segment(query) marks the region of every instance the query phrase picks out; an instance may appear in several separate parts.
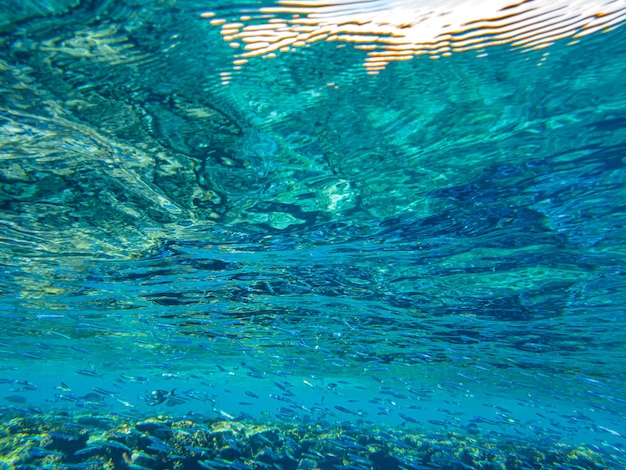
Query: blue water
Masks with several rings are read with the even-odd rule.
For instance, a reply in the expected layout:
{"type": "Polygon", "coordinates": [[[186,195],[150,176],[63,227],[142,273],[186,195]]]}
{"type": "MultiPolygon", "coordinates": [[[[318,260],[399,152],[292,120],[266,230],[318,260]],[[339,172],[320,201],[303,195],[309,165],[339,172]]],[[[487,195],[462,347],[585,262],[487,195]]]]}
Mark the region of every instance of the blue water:
{"type": "MultiPolygon", "coordinates": [[[[246,429],[302,429],[328,442],[324,458],[302,451],[303,430],[277,468],[623,468],[626,464],[626,204],[626,39],[620,2],[613,2],[612,23],[580,38],[572,31],[534,49],[508,41],[490,43],[490,31],[476,47],[435,54],[413,44],[414,58],[367,66],[367,43],[330,38],[246,58],[244,44],[234,47],[223,24],[241,21],[238,32],[266,28],[276,19],[318,18],[319,10],[294,16],[269,2],[104,2],[15,5],[0,21],[0,439],[1,468],[101,468],[107,462],[117,468],[273,468],[256,454],[237,460],[245,444],[225,444],[232,452],[217,459],[184,447],[155,449],[127,439],[104,447],[109,425],[149,434],[138,423],[158,419],[170,424],[186,419],[246,429]],[[512,458],[508,442],[534,449],[578,449],[578,457],[560,463],[520,458],[518,463],[481,463],[443,452],[437,459],[419,460],[397,443],[407,437],[486,446],[512,458]],[[83,465],[80,451],[45,437],[58,428],[67,434],[72,425],[100,443],[103,459],[83,465]],[[338,430],[385,441],[399,461],[375,460],[374,451],[348,447],[338,430]]],[[[428,31],[429,18],[395,31],[428,31]]],[[[355,10],[390,11],[389,3],[375,2],[355,10]]]]}

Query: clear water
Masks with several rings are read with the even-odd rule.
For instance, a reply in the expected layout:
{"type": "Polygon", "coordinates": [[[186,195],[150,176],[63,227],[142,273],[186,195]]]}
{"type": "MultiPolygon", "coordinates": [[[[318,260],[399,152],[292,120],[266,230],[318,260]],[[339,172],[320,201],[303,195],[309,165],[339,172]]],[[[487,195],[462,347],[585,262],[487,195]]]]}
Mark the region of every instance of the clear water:
{"type": "MultiPolygon", "coordinates": [[[[626,404],[626,166],[626,39],[619,14],[613,26],[573,41],[571,37],[537,49],[493,44],[437,58],[421,55],[373,70],[362,67],[367,53],[343,41],[320,41],[268,57],[252,57],[242,66],[215,18],[233,19],[252,13],[251,24],[261,24],[259,3],[108,2],[15,5],[0,21],[0,351],[0,427],[7,429],[17,416],[64,417],[66,424],[92,414],[136,422],[156,416],[213,420],[245,426],[312,426],[323,431],[348,428],[362,434],[384,432],[483,439],[495,446],[511,438],[530,445],[581,446],[605,461],[599,468],[620,468],[626,463],[626,404]]],[[[4,443],[2,465],[27,465],[4,443]]],[[[215,463],[204,468],[264,468],[254,463],[215,463]]],[[[354,458],[344,468],[382,468],[354,458]]],[[[143,463],[147,468],[183,468],[175,457],[171,466],[143,463]]],[[[61,465],[62,456],[49,455],[50,465],[61,465]]],[[[575,468],[533,464],[521,468],[575,468]]]]}

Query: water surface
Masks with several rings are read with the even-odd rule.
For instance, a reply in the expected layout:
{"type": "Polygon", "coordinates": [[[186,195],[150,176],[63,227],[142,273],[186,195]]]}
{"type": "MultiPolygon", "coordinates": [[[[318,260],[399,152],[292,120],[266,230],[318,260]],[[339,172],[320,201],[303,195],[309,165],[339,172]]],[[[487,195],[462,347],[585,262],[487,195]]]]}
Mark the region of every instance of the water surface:
{"type": "Polygon", "coordinates": [[[623,468],[626,413],[624,282],[626,116],[624,2],[482,2],[454,2],[446,7],[394,2],[316,4],[237,2],[112,2],[29,4],[2,14],[0,44],[0,317],[0,416],[8,430],[20,418],[50,425],[19,444],[3,444],[4,465],[101,465],[109,461],[121,468],[257,468],[445,468],[505,468],[504,461],[463,460],[450,442],[473,442],[512,457],[508,445],[580,450],[560,463],[524,457],[508,468],[623,468]],[[314,455],[303,448],[303,431],[271,462],[261,459],[250,442],[219,444],[231,453],[158,448],[106,434],[108,428],[125,425],[146,436],[156,415],[170,427],[184,419],[254,434],[250,429],[305,429],[312,435],[345,434],[314,455]],[[70,438],[46,440],[47,433],[79,429],[102,449],[81,454],[70,438]],[[450,444],[439,460],[411,457],[419,446],[408,435],[450,444]],[[345,443],[367,438],[384,442],[392,461],[345,443]],[[79,463],[98,454],[100,463],[79,463]]]}

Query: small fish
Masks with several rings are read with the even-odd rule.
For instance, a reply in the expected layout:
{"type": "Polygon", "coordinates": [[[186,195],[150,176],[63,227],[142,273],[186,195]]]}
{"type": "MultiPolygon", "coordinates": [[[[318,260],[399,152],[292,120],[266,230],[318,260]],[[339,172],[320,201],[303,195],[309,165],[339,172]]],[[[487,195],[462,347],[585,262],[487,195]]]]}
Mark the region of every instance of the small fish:
{"type": "Polygon", "coordinates": [[[20,390],[24,391],[28,390],[32,390],[33,391],[38,390],[38,386],[26,380],[21,380],[17,379],[19,380],[14,380],[13,383],[21,386],[20,390]]]}
{"type": "Polygon", "coordinates": [[[109,391],[105,389],[103,389],[99,387],[92,387],[92,391],[93,389],[96,393],[107,396],[113,396],[117,394],[114,392],[109,391]]]}
{"type": "Polygon", "coordinates": [[[67,401],[76,402],[80,399],[79,398],[72,395],[54,394],[55,397],[60,400],[67,401]]]}
{"type": "Polygon", "coordinates": [[[428,420],[429,423],[440,426],[447,426],[447,423],[437,420],[428,420]]]}
{"type": "Polygon", "coordinates": [[[235,419],[236,418],[232,415],[222,410],[217,409],[213,410],[221,417],[226,420],[231,421],[235,419]]]}
{"type": "Polygon", "coordinates": [[[76,370],[75,372],[80,375],[95,377],[100,377],[100,378],[104,377],[101,374],[97,373],[95,367],[91,364],[89,364],[90,368],[91,369],[86,369],[76,370]]]}
{"type": "Polygon", "coordinates": [[[275,386],[282,390],[286,396],[294,396],[293,392],[292,392],[284,385],[278,382],[274,382],[275,386]]]}
{"type": "Polygon", "coordinates": [[[11,395],[3,397],[5,398],[3,399],[12,403],[24,403],[27,401],[25,397],[21,395],[11,395]]]}
{"type": "Polygon", "coordinates": [[[99,444],[105,447],[110,447],[120,449],[127,452],[132,452],[132,450],[127,446],[125,444],[115,440],[110,439],[112,440],[108,440],[99,442],[99,444]]]}
{"type": "Polygon", "coordinates": [[[475,417],[471,419],[470,422],[479,423],[481,422],[484,423],[492,425],[496,425],[497,424],[496,422],[489,419],[485,418],[481,416],[473,416],[475,417]]]}
{"type": "Polygon", "coordinates": [[[266,374],[266,373],[256,368],[251,366],[244,362],[240,362],[242,366],[248,369],[247,375],[253,378],[261,379],[265,378],[266,374]]]}
{"type": "Polygon", "coordinates": [[[57,332],[53,330],[47,330],[48,335],[49,334],[52,334],[63,338],[66,339],[70,340],[71,338],[68,336],[64,334],[57,332]]]}
{"type": "Polygon", "coordinates": [[[90,392],[79,398],[83,404],[89,404],[102,403],[104,399],[104,397],[94,392],[90,392]]]}
{"type": "Polygon", "coordinates": [[[144,401],[150,406],[155,406],[161,404],[170,398],[175,396],[174,391],[177,389],[175,388],[170,391],[160,390],[154,390],[152,391],[144,397],[144,401]]]}
{"type": "Polygon", "coordinates": [[[340,406],[336,405],[338,406],[335,406],[335,410],[336,408],[337,410],[347,414],[352,414],[352,415],[356,414],[355,412],[344,407],[340,406]]]}
{"type": "Polygon", "coordinates": [[[55,389],[65,392],[71,392],[71,388],[67,385],[65,383],[61,382],[60,385],[56,386],[55,389]]]}
{"type": "Polygon", "coordinates": [[[289,398],[270,393],[271,394],[268,394],[269,397],[275,399],[279,401],[287,402],[291,402],[291,400],[289,398]]]}
{"type": "Polygon", "coordinates": [[[74,454],[73,455],[78,457],[90,454],[103,453],[104,451],[101,447],[93,446],[89,446],[74,452],[74,454]]]}
{"type": "Polygon", "coordinates": [[[123,374],[120,374],[120,378],[126,381],[131,382],[135,382],[144,383],[150,380],[146,377],[138,376],[131,376],[123,374]]]}
{"type": "Polygon", "coordinates": [[[414,423],[417,423],[417,420],[409,416],[402,413],[398,413],[400,417],[406,421],[414,423]]]}
{"type": "Polygon", "coordinates": [[[375,464],[371,460],[352,453],[348,453],[347,455],[350,461],[350,462],[360,464],[364,466],[366,468],[371,468],[375,464]]]}
{"type": "Polygon", "coordinates": [[[604,427],[605,426],[597,426],[598,429],[602,430],[611,434],[615,436],[621,437],[625,437],[624,435],[612,429],[604,427]]]}
{"type": "Polygon", "coordinates": [[[175,452],[175,448],[159,440],[157,440],[147,447],[148,450],[152,450],[161,453],[166,453],[175,452]]]}
{"type": "Polygon", "coordinates": [[[261,373],[262,374],[253,371],[249,371],[248,373],[247,371],[247,375],[253,378],[262,379],[266,376],[265,375],[261,373]]]}
{"type": "Polygon", "coordinates": [[[58,452],[38,447],[32,447],[27,451],[31,457],[38,458],[43,458],[51,456],[64,458],[66,456],[62,452],[58,452]]]}

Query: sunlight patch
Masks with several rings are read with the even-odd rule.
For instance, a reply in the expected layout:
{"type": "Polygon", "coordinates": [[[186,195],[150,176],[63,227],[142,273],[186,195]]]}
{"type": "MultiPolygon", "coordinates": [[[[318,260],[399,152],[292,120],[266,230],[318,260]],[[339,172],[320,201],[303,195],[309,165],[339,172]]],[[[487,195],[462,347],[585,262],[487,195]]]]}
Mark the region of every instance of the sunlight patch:
{"type": "Polygon", "coordinates": [[[521,51],[542,49],[561,39],[581,37],[599,31],[604,31],[620,26],[626,19],[626,0],[611,1],[565,0],[487,0],[479,1],[453,0],[446,2],[395,0],[350,1],[346,0],[323,1],[315,0],[281,0],[275,6],[259,8],[254,14],[219,19],[212,11],[201,15],[220,29],[223,40],[237,52],[234,59],[237,65],[252,57],[274,58],[278,54],[305,47],[320,41],[350,43],[357,49],[365,51],[367,56],[363,65],[369,73],[376,74],[392,62],[410,60],[415,57],[425,55],[434,60],[454,53],[473,50],[483,56],[485,47],[508,44],[521,51]]]}

